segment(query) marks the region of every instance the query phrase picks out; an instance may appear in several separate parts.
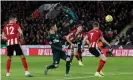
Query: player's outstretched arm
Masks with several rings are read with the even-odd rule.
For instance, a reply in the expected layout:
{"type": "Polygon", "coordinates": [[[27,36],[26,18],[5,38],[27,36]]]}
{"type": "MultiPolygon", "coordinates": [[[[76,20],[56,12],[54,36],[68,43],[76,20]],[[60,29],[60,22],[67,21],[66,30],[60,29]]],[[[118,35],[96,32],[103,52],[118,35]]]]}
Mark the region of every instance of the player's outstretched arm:
{"type": "Polygon", "coordinates": [[[7,40],[7,38],[4,32],[2,32],[2,39],[7,40]]]}
{"type": "Polygon", "coordinates": [[[66,36],[66,39],[69,44],[73,45],[73,44],[70,39],[70,36],[74,35],[71,33],[70,34],[66,36]]]}
{"type": "Polygon", "coordinates": [[[109,46],[111,49],[111,45],[105,40],[103,36],[100,37],[100,38],[102,42],[109,46]]]}
{"type": "Polygon", "coordinates": [[[102,42],[109,46],[110,49],[108,51],[109,55],[112,56],[113,56],[112,52],[113,50],[110,44],[105,40],[103,36],[99,38],[103,41],[102,42]]]}
{"type": "MultiPolygon", "coordinates": [[[[88,36],[86,35],[83,40],[82,43],[82,50],[84,50],[84,47],[86,42],[88,38],[88,36]]],[[[87,43],[89,44],[89,40],[87,43]]]]}
{"type": "Polygon", "coordinates": [[[23,33],[20,27],[19,26],[18,31],[19,33],[21,38],[23,39],[23,33]]]}

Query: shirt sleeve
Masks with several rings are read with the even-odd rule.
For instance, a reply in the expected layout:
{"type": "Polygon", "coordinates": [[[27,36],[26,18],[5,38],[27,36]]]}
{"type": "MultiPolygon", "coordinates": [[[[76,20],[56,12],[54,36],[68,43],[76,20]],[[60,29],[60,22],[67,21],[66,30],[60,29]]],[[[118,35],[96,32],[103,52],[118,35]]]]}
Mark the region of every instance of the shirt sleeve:
{"type": "Polygon", "coordinates": [[[82,31],[81,36],[82,34],[82,38],[86,36],[85,35],[82,31]]]}
{"type": "Polygon", "coordinates": [[[74,35],[76,32],[76,30],[74,30],[69,34],[74,35]]]}
{"type": "Polygon", "coordinates": [[[102,31],[100,29],[99,34],[100,38],[102,35],[102,31]]]}
{"type": "Polygon", "coordinates": [[[69,35],[69,39],[71,39],[76,32],[76,30],[74,30],[70,32],[69,35]]]}
{"type": "Polygon", "coordinates": [[[89,36],[90,32],[87,33],[88,38],[91,37],[89,36]]]}
{"type": "Polygon", "coordinates": [[[18,29],[20,27],[19,24],[15,24],[15,28],[18,29]]]}
{"type": "Polygon", "coordinates": [[[2,31],[2,32],[6,33],[6,25],[5,25],[2,31]]]}

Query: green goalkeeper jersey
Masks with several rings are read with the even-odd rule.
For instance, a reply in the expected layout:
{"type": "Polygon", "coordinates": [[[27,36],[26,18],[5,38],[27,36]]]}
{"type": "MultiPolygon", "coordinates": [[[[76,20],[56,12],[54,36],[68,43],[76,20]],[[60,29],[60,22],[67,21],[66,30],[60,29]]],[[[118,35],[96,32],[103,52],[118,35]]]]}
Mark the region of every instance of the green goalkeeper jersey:
{"type": "Polygon", "coordinates": [[[78,20],[78,17],[70,8],[64,7],[62,9],[63,13],[64,12],[73,20],[75,21],[78,20]]]}
{"type": "Polygon", "coordinates": [[[61,43],[59,35],[57,33],[55,34],[49,34],[48,36],[48,40],[51,46],[52,50],[57,51],[62,51],[62,43],[61,43]]]}

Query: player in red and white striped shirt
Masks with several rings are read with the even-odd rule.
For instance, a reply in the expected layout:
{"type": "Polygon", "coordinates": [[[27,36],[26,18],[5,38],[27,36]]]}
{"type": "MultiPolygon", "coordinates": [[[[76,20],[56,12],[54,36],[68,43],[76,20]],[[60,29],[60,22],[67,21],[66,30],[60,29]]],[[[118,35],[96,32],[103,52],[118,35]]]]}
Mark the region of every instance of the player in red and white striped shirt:
{"type": "Polygon", "coordinates": [[[26,60],[26,59],[23,53],[19,43],[20,43],[19,40],[19,36],[23,37],[22,36],[23,34],[21,29],[19,25],[17,23],[16,25],[17,19],[18,18],[14,15],[13,15],[9,17],[9,23],[5,25],[3,30],[2,33],[2,39],[3,39],[7,41],[7,50],[8,54],[7,52],[8,58],[6,66],[6,72],[7,70],[6,76],[10,76],[10,70],[11,62],[14,51],[16,51],[16,55],[19,55],[21,57],[22,63],[24,67],[25,71],[25,75],[29,77],[33,77],[32,76],[29,72],[28,70],[28,66],[26,60]]]}
{"type": "Polygon", "coordinates": [[[99,49],[97,44],[99,40],[103,40],[101,41],[103,42],[111,48],[111,46],[103,37],[102,32],[99,28],[99,23],[95,22],[93,24],[93,29],[88,32],[88,33],[84,38],[82,45],[84,47],[86,40],[88,40],[89,46],[89,52],[95,56],[95,57],[99,57],[100,58],[100,62],[97,70],[95,74],[95,76],[99,76],[100,77],[104,76],[103,71],[102,73],[102,69],[106,61],[107,60],[105,55],[102,53],[100,49],[99,49]]]}
{"type": "Polygon", "coordinates": [[[84,36],[84,33],[81,31],[83,31],[83,27],[80,23],[78,26],[77,24],[77,29],[73,30],[71,33],[66,36],[66,38],[67,42],[71,45],[71,49],[72,53],[71,51],[71,55],[70,59],[71,57],[71,63],[73,59],[73,55],[76,57],[80,66],[84,66],[82,62],[82,51],[81,50],[82,40],[84,36]]]}

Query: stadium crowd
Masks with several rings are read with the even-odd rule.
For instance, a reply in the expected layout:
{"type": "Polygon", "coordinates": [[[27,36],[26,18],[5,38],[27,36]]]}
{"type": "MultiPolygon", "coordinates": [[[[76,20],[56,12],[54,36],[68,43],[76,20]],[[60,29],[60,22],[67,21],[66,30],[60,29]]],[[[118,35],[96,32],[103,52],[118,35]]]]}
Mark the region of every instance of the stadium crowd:
{"type": "MultiPolygon", "coordinates": [[[[68,7],[72,9],[78,16],[80,21],[79,22],[84,25],[84,32],[86,32],[92,28],[92,23],[93,21],[97,21],[100,23],[100,27],[103,32],[105,39],[109,42],[111,42],[115,37],[116,39],[116,43],[114,44],[125,45],[130,43],[133,44],[133,29],[129,29],[125,35],[121,37],[117,35],[121,32],[122,28],[123,29],[131,22],[132,18],[131,16],[132,16],[131,12],[133,8],[133,5],[131,5],[131,2],[104,2],[100,1],[94,2],[87,2],[81,1],[83,2],[68,2],[62,3],[63,5],[68,7]],[[113,22],[109,23],[105,22],[105,16],[109,14],[113,16],[113,22]]],[[[3,21],[7,20],[4,18],[8,15],[12,14],[16,14],[18,17],[18,22],[20,25],[24,33],[24,36],[25,44],[37,45],[40,44],[48,44],[47,40],[46,39],[48,32],[48,24],[55,21],[56,22],[58,26],[59,32],[61,35],[61,36],[65,35],[73,29],[76,27],[74,26],[68,27],[66,28],[62,27],[61,23],[62,23],[61,16],[59,16],[55,19],[51,21],[52,20],[47,20],[43,18],[40,19],[36,18],[32,18],[30,17],[33,11],[43,4],[44,3],[39,2],[33,3],[35,2],[27,2],[29,1],[20,2],[14,1],[16,2],[9,2],[4,1],[6,2],[2,2],[2,6],[3,5],[1,10],[2,22],[3,23],[2,28],[3,28],[5,22],[3,21]]]]}

